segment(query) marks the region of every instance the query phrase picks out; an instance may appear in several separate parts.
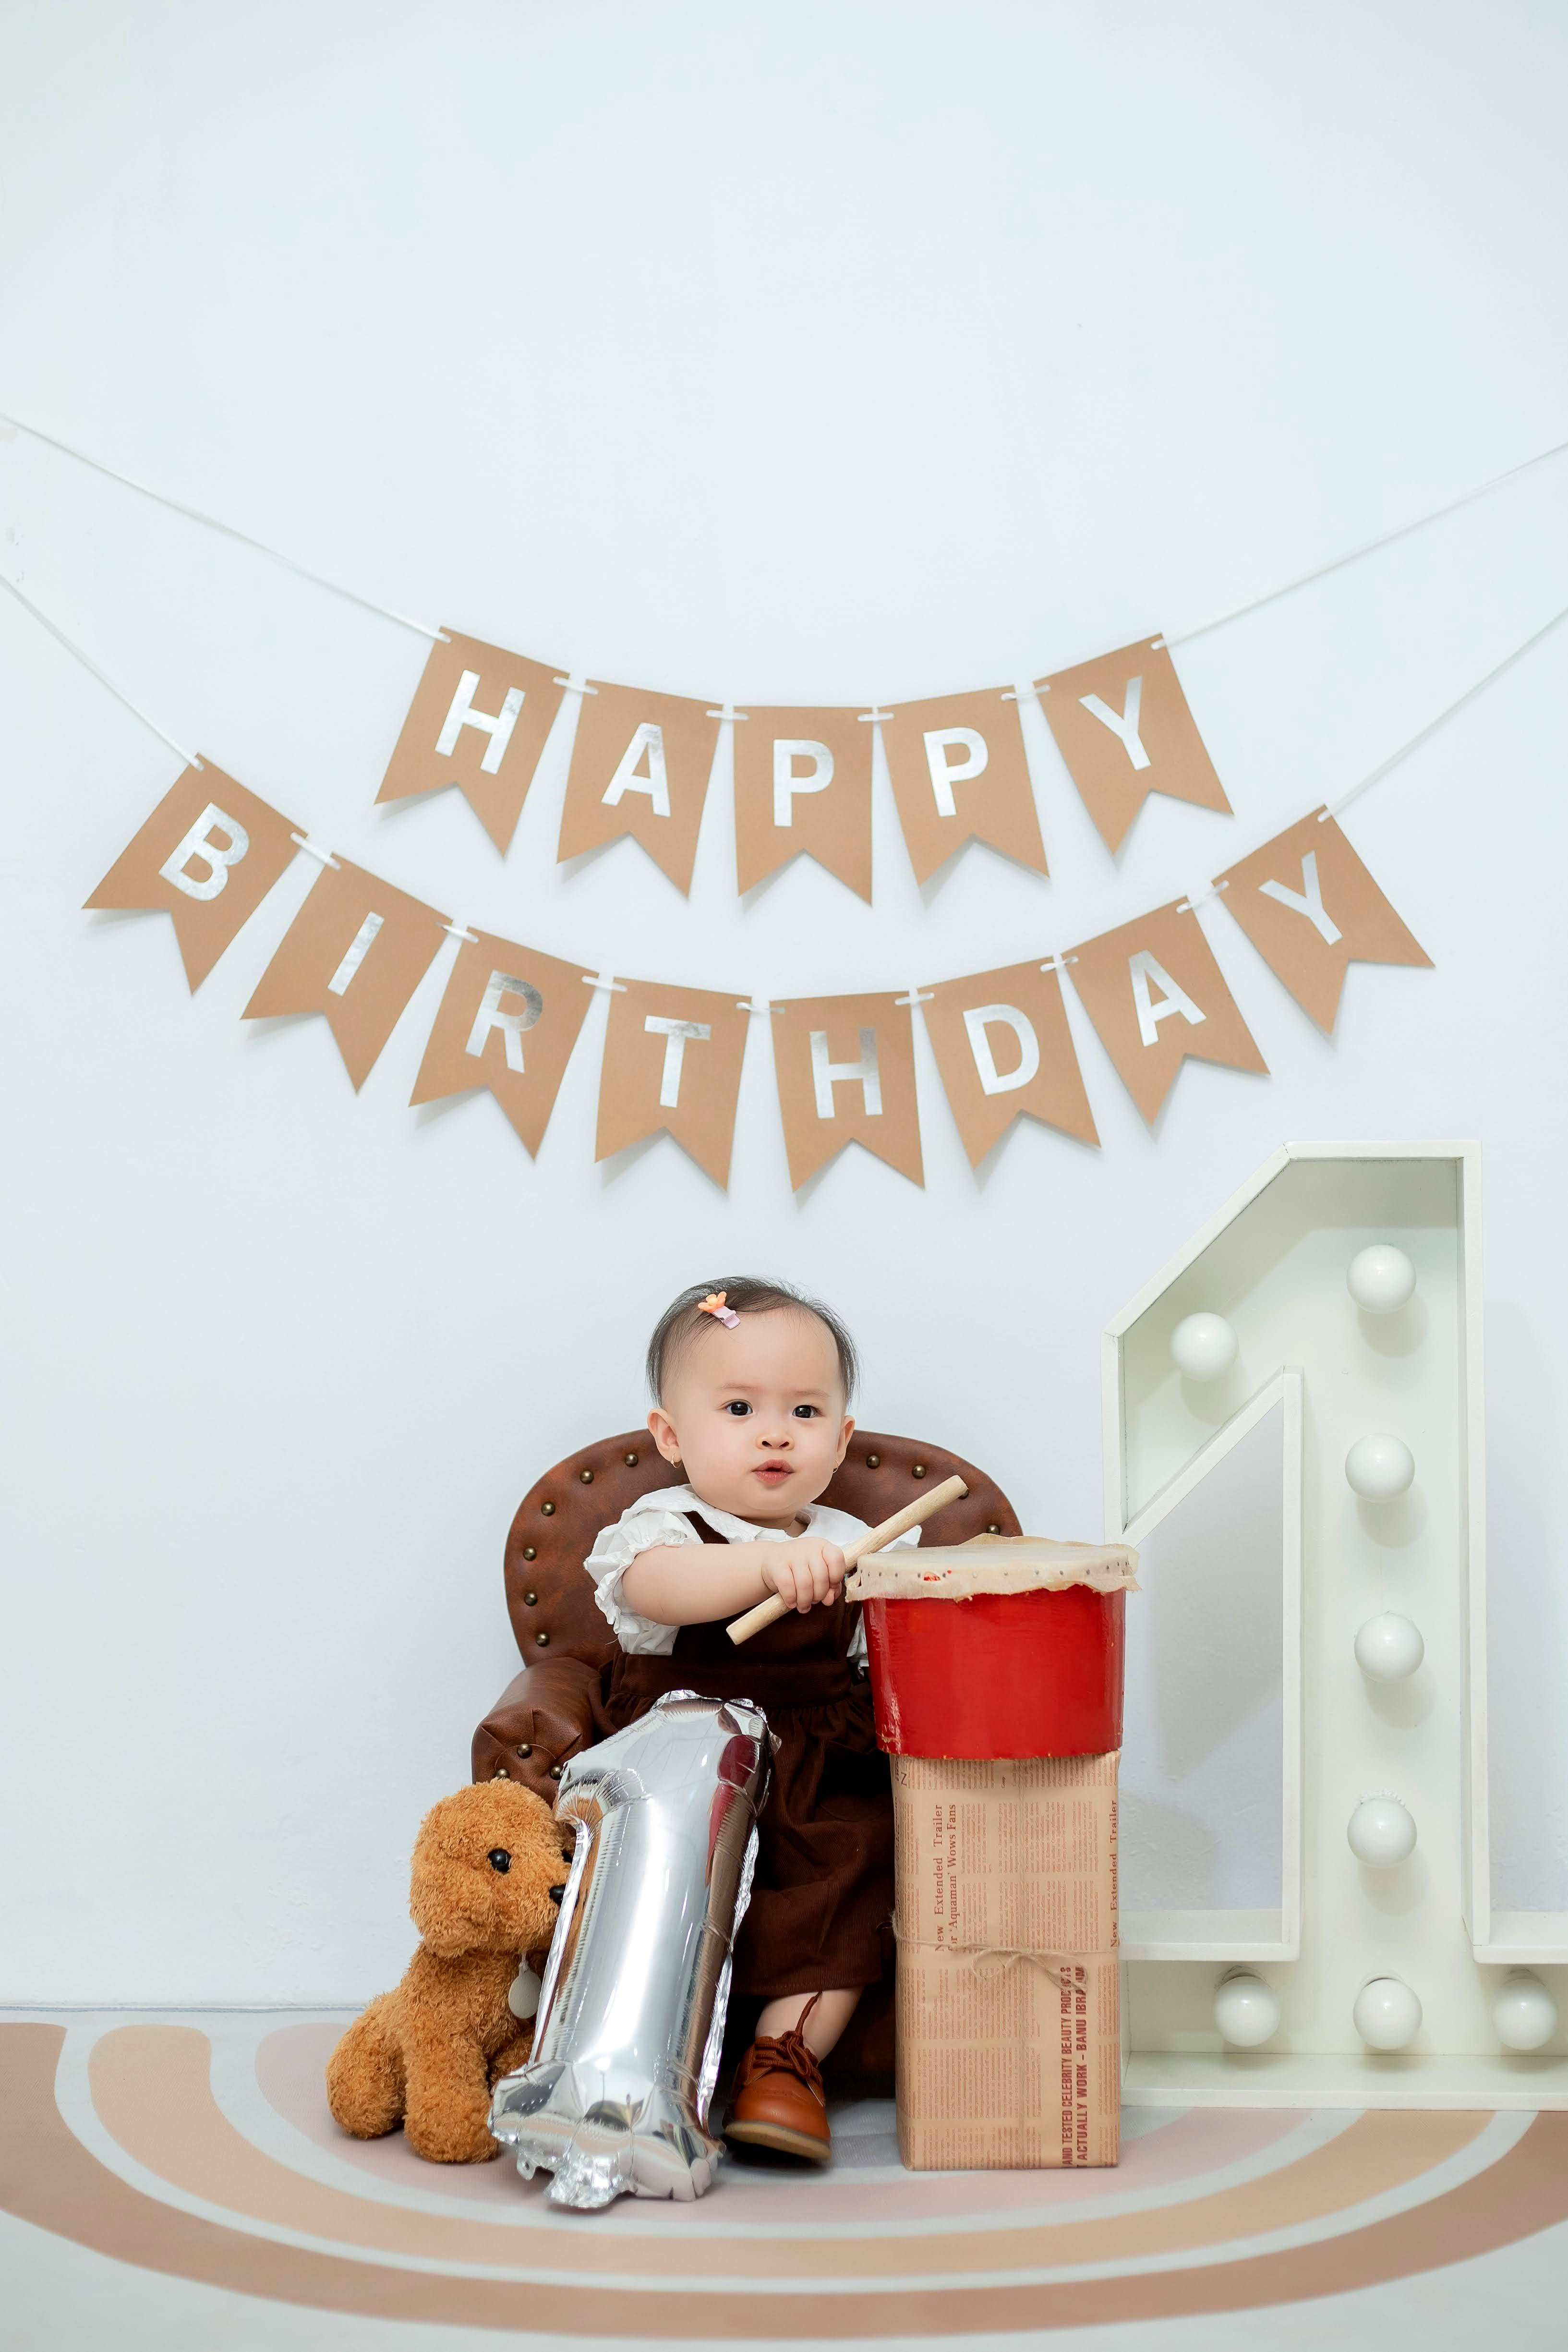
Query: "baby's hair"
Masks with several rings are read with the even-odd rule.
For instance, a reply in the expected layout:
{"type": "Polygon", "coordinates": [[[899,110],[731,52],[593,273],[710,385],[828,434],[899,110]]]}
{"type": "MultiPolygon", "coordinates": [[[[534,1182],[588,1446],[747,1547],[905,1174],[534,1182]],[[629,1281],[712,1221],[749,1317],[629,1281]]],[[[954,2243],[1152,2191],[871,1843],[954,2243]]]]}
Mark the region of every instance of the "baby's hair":
{"type": "Polygon", "coordinates": [[[699,1310],[702,1300],[722,1291],[727,1307],[741,1316],[791,1309],[812,1315],[825,1326],[833,1340],[847,1404],[858,1381],[858,1359],[853,1341],[839,1318],[823,1304],[786,1282],[744,1276],[732,1276],[693,1285],[680,1294],[660,1318],[648,1345],[645,1368],[649,1388],[655,1402],[662,1402],[664,1385],[675,1361],[695,1337],[713,1325],[713,1317],[699,1310]]]}

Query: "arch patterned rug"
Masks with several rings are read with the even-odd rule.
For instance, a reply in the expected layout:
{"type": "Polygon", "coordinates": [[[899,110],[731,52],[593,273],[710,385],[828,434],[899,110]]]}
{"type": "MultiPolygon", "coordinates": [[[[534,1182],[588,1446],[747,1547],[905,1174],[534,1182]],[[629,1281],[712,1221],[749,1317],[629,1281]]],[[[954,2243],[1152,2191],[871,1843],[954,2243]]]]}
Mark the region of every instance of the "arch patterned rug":
{"type": "MultiPolygon", "coordinates": [[[[908,2175],[898,2165],[890,2105],[873,2101],[837,2111],[832,2171],[807,2176],[766,2164],[734,2168],[695,2207],[623,2201],[601,2216],[557,2213],[507,2163],[450,2169],[420,2164],[401,2140],[354,2144],[337,2133],[321,2099],[321,2064],[344,2020],[244,2015],[131,2019],[122,2014],[0,2022],[0,2210],[123,2265],[278,2306],[277,2342],[316,2342],[304,2314],[354,2315],[393,2340],[414,2322],[441,2330],[649,2344],[998,2342],[1106,2330],[1110,2340],[1211,2345],[1222,2315],[1251,2313],[1275,2343],[1287,2308],[1363,2296],[1407,2282],[1427,2347],[1475,2340],[1442,2332],[1445,2280],[1513,2248],[1529,2280],[1511,2303],[1508,2268],[1490,2264],[1498,2321],[1516,2350],[1558,2341],[1538,2300],[1543,2253],[1557,2279],[1556,2325],[1568,2294],[1568,2113],[1210,2111],[1130,2112],[1124,2162],[1115,2172],[908,2175]]],[[[1322,2321],[1340,2342],[1343,2300],[1322,2321]]]]}

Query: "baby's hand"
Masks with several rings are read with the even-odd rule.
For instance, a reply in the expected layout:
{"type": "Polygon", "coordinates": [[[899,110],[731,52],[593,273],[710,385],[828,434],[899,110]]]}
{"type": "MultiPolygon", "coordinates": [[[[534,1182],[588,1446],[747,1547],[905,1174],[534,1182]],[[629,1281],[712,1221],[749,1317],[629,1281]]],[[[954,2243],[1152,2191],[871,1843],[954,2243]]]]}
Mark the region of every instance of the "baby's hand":
{"type": "Polygon", "coordinates": [[[841,1591],[847,1570],[841,1549],[828,1540],[807,1538],[763,1546],[762,1575],[765,1585],[789,1606],[804,1613],[814,1605],[831,1600],[841,1591]]]}

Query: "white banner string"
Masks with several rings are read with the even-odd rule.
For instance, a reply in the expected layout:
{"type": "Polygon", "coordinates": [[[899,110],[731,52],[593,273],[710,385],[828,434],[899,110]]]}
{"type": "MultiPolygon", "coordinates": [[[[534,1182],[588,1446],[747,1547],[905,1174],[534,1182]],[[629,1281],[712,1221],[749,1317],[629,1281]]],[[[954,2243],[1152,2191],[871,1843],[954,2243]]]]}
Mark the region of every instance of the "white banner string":
{"type": "Polygon", "coordinates": [[[1566,605],[1456,700],[1323,812],[1322,821],[1337,815],[1389,772],[1555,630],[1568,615],[1566,605]]]}
{"type": "MultiPolygon", "coordinates": [[[[0,425],[23,433],[162,506],[259,551],[296,574],[372,613],[435,641],[445,642],[444,632],[361,594],[303,565],[282,551],[210,514],[169,497],[19,418],[0,412],[0,425]]],[[[1267,593],[1176,634],[1166,634],[1156,642],[1172,650],[1266,606],[1427,527],[1568,450],[1566,439],[1490,478],[1453,499],[1349,551],[1267,593]]],[[[863,716],[873,722],[890,715],[874,709],[863,716]]]]}
{"type": "Polygon", "coordinates": [[[7,425],[70,457],[111,480],[189,520],[193,520],[265,555],[294,573],[378,615],[431,639],[444,642],[444,631],[374,601],[308,568],[276,548],[208,513],[181,502],[120,471],[23,420],[0,413],[0,425],[7,425]]]}
{"type": "Polygon", "coordinates": [[[0,573],[0,583],[34,619],[126,709],[181,758],[185,766],[200,770],[204,763],[162,729],[126,694],[11,581],[0,573]]]}
{"type": "Polygon", "coordinates": [[[1166,647],[1173,650],[1231,622],[1249,615],[1286,596],[1406,537],[1453,513],[1507,482],[1568,450],[1567,439],[1490,478],[1450,501],[1350,551],[1268,593],[1177,634],[1166,634],[1162,641],[1166,647]]]}
{"type": "MultiPolygon", "coordinates": [[[[1545,639],[1568,618],[1568,606],[1564,606],[1453,702],[1335,801],[1323,808],[1318,819],[1321,824],[1338,817],[1341,813],[1388,774],[1545,639]]],[[[1221,895],[1229,886],[1228,880],[1222,880],[1181,900],[1176,911],[1193,911],[1221,895]]]]}

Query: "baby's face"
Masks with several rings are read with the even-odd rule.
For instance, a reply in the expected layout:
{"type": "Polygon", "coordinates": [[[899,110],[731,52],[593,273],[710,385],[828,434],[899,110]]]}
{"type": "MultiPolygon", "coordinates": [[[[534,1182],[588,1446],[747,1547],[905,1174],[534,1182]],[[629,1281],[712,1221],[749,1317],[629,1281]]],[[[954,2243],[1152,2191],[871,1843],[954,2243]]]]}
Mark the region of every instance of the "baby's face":
{"type": "Polygon", "coordinates": [[[782,1308],[742,1317],[734,1329],[716,1324],[696,1333],[672,1367],[663,1403],[649,1415],[649,1427],[664,1459],[684,1464],[688,1482],[701,1498],[749,1522],[785,1527],[822,1493],[844,1454],[854,1423],[846,1414],[836,1350],[828,1328],[808,1312],[782,1308]]]}

